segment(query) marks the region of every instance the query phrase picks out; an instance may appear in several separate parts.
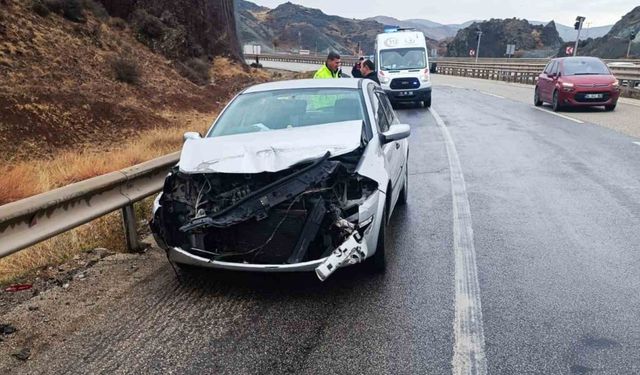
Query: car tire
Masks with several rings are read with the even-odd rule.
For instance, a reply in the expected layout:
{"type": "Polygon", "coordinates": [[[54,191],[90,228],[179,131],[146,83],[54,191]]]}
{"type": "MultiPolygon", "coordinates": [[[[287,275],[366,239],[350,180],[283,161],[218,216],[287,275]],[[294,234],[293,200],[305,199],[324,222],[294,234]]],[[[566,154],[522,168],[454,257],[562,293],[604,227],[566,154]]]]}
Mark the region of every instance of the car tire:
{"type": "Polygon", "coordinates": [[[534,106],[538,107],[542,105],[543,103],[541,99],[540,101],[539,89],[536,85],[536,87],[534,91],[534,106]]]}
{"type": "Polygon", "coordinates": [[[616,107],[616,104],[612,104],[614,105],[606,105],[605,107],[605,111],[611,112],[609,111],[614,111],[616,107]]]}
{"type": "Polygon", "coordinates": [[[554,91],[553,96],[552,104],[552,108],[554,112],[557,112],[561,110],[561,107],[559,101],[558,95],[558,91],[554,91]]]}
{"type": "Polygon", "coordinates": [[[426,108],[430,108],[431,106],[431,98],[428,99],[423,101],[425,109],[426,108]]]}
{"type": "Polygon", "coordinates": [[[368,265],[370,269],[373,273],[383,273],[386,269],[385,246],[386,232],[387,220],[388,222],[387,213],[386,203],[381,220],[376,247],[376,250],[373,256],[368,259],[368,265]]]}

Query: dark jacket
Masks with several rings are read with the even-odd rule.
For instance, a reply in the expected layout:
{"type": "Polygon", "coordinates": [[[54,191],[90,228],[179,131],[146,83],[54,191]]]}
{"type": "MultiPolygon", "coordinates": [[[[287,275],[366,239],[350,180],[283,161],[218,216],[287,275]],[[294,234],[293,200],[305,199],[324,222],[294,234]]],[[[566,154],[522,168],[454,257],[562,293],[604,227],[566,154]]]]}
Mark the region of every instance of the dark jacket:
{"type": "Polygon", "coordinates": [[[360,67],[358,63],[355,63],[351,71],[352,77],[355,78],[363,78],[363,76],[360,70],[360,67]]]}
{"type": "Polygon", "coordinates": [[[379,84],[380,84],[380,82],[377,75],[377,72],[373,71],[363,78],[368,79],[370,79],[379,84]]]}

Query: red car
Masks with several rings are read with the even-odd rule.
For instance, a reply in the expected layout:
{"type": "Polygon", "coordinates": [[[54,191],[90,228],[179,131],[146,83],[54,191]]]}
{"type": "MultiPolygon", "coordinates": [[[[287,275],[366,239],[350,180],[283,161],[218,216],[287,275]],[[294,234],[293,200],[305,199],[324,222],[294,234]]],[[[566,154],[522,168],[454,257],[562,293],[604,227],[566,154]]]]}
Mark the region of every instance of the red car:
{"type": "Polygon", "coordinates": [[[540,75],[536,84],[534,98],[534,106],[540,106],[545,102],[552,104],[554,111],[558,111],[564,107],[604,106],[606,111],[614,111],[620,94],[619,83],[603,61],[594,57],[566,57],[551,60],[540,75]]]}

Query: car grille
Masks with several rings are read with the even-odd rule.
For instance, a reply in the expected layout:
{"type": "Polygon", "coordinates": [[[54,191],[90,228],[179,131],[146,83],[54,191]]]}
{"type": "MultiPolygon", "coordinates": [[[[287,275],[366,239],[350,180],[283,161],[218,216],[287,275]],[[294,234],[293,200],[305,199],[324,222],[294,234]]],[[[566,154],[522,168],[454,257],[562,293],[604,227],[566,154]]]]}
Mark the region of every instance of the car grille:
{"type": "Polygon", "coordinates": [[[575,94],[575,101],[588,103],[589,102],[604,102],[610,99],[610,92],[581,92],[575,94]],[[601,94],[604,96],[601,98],[586,98],[585,96],[589,94],[601,94]]]}
{"type": "Polygon", "coordinates": [[[576,87],[587,88],[596,88],[607,87],[611,84],[577,84],[576,87]]]}
{"type": "Polygon", "coordinates": [[[391,81],[390,86],[391,89],[414,89],[419,88],[420,84],[418,79],[416,78],[396,78],[391,81]]]}

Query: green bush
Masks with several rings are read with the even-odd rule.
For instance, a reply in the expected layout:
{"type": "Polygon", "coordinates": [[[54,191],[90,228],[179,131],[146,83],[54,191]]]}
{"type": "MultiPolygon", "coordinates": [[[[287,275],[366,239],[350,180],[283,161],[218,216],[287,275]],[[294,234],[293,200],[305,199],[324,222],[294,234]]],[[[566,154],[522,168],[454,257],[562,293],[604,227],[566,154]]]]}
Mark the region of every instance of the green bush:
{"type": "Polygon", "coordinates": [[[109,24],[110,26],[119,30],[125,30],[127,26],[127,25],[126,21],[121,18],[117,17],[116,17],[109,19],[109,24]]]}
{"type": "Polygon", "coordinates": [[[177,65],[178,72],[183,76],[188,79],[192,82],[199,85],[207,85],[210,81],[210,64],[207,59],[201,58],[192,58],[184,62],[178,62],[177,65]]]}
{"type": "Polygon", "coordinates": [[[140,80],[141,73],[138,65],[136,61],[130,58],[126,58],[121,56],[112,61],[112,68],[115,74],[115,77],[118,81],[134,85],[138,84],[140,80]]]}
{"type": "Polygon", "coordinates": [[[89,11],[97,18],[103,21],[109,20],[109,15],[105,7],[99,2],[92,0],[82,0],[82,5],[85,9],[89,11]]]}
{"type": "Polygon", "coordinates": [[[42,17],[46,17],[49,15],[50,11],[48,7],[39,0],[33,0],[31,3],[31,8],[33,12],[42,17]]]}
{"type": "Polygon", "coordinates": [[[165,26],[159,18],[152,15],[144,10],[140,9],[134,12],[132,16],[136,31],[140,35],[144,38],[155,39],[160,39],[164,34],[165,30],[165,26]]]}
{"type": "Polygon", "coordinates": [[[45,5],[53,12],[61,15],[65,18],[73,22],[82,23],[86,22],[86,18],[84,15],[84,7],[82,3],[78,0],[45,0],[45,5]]]}

